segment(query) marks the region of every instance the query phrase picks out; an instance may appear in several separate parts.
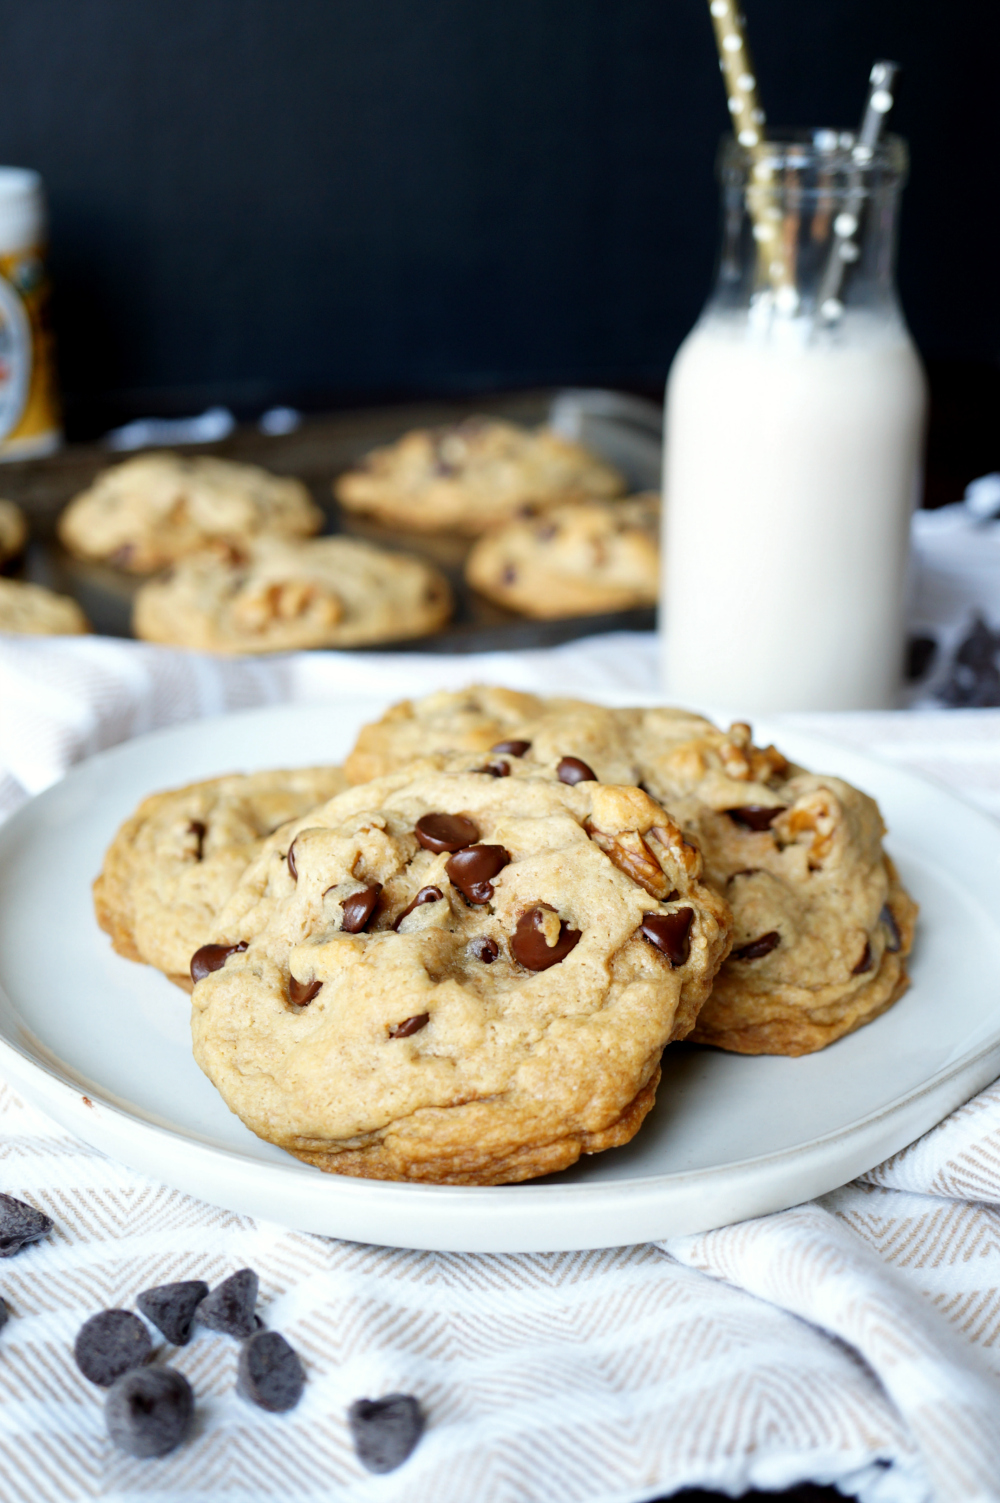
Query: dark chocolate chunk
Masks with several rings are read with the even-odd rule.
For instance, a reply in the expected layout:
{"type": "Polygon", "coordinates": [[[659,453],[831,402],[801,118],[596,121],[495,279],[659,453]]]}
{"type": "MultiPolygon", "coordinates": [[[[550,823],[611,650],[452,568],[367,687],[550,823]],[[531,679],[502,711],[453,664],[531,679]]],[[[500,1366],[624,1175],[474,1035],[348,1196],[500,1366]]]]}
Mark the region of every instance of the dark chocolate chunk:
{"type": "Polygon", "coordinates": [[[431,813],[421,817],[417,822],[414,833],[420,845],[434,853],[453,852],[472,844],[479,839],[479,830],[473,821],[463,816],[440,813],[431,813]]]}
{"type": "Polygon", "coordinates": [[[487,936],[480,936],[470,942],[469,949],[473,956],[484,964],[490,964],[499,957],[500,949],[496,940],[487,936]]]}
{"type": "Polygon", "coordinates": [[[200,1323],[213,1330],[242,1339],[251,1336],[256,1328],[255,1307],[258,1290],[258,1277],[252,1269],[244,1268],[225,1279],[202,1300],[197,1311],[200,1323]]]}
{"type": "Polygon", "coordinates": [[[137,1315],[123,1309],[107,1309],[93,1316],[79,1329],[74,1345],[74,1358],[83,1375],[99,1386],[110,1387],[123,1373],[146,1364],[152,1354],[152,1343],[147,1327],[137,1315]]]}
{"type": "Polygon", "coordinates": [[[289,872],[295,882],[297,882],[298,876],[294,852],[295,843],[294,839],[288,850],[286,858],[289,872]]]}
{"type": "Polygon", "coordinates": [[[727,809],[726,813],[733,822],[745,829],[756,832],[766,831],[776,817],[785,811],[786,806],[770,806],[748,805],[742,807],[727,809]]]}
{"type": "Polygon", "coordinates": [[[361,891],[353,894],[343,901],[341,905],[343,912],[342,931],[352,934],[363,932],[374,913],[382,890],[382,883],[376,883],[361,891]]]}
{"type": "MultiPolygon", "coordinates": [[[[888,936],[885,948],[889,953],[896,953],[900,951],[902,942],[900,932],[891,909],[887,903],[882,909],[880,915],[880,921],[887,930],[888,936]]],[[[0,1244],[0,1250],[2,1250],[2,1244],[0,1244]]]]}
{"type": "Polygon", "coordinates": [[[260,1331],[245,1342],[240,1352],[236,1388],[242,1397],[270,1412],[284,1412],[293,1408],[299,1402],[305,1383],[305,1374],[300,1358],[284,1337],[278,1332],[260,1331]]]}
{"type": "Polygon", "coordinates": [[[20,1251],[22,1247],[48,1234],[53,1228],[52,1220],[42,1212],[12,1196],[0,1192],[0,1257],[10,1257],[20,1251]]]}
{"type": "Polygon", "coordinates": [[[481,770],[485,774],[487,774],[497,778],[510,776],[510,764],[498,759],[485,765],[481,770]]]}
{"type": "Polygon", "coordinates": [[[389,1037],[394,1038],[403,1038],[411,1036],[422,1030],[429,1023],[429,1014],[423,1013],[408,1018],[389,1029],[389,1037]]]}
{"type": "Polygon", "coordinates": [[[857,975],[863,974],[867,972],[872,968],[873,962],[873,957],[870,942],[866,942],[863,952],[858,962],[852,970],[852,974],[857,975]]]}
{"type": "Polygon", "coordinates": [[[195,858],[199,863],[203,858],[203,854],[204,840],[207,833],[207,827],[202,821],[196,820],[190,820],[188,827],[189,833],[195,836],[196,840],[195,858]]]}
{"type": "Polygon", "coordinates": [[[110,1389],[105,1402],[105,1422],[109,1436],[117,1447],[131,1456],[142,1459],[167,1455],[183,1442],[191,1429],[194,1411],[194,1395],[188,1380],[176,1369],[164,1366],[130,1370],[120,1377],[110,1389]]]}
{"type": "Polygon", "coordinates": [[[690,932],[694,917],[694,910],[688,906],[667,914],[649,913],[643,915],[641,930],[644,937],[669,960],[672,967],[677,967],[686,963],[690,953],[690,932]]]}
{"type": "Polygon", "coordinates": [[[505,848],[499,845],[480,844],[469,846],[458,851],[449,858],[445,869],[450,880],[461,892],[470,904],[481,905],[488,903],[493,895],[492,879],[508,864],[511,858],[505,848]]]}
{"type": "Polygon", "coordinates": [[[781,936],[777,931],[769,931],[756,939],[731,952],[730,959],[742,961],[752,961],[764,957],[770,953],[780,944],[781,936]]]}
{"type": "Polygon", "coordinates": [[[412,901],[398,916],[392,926],[394,931],[398,931],[401,922],[419,906],[439,901],[444,897],[442,892],[437,886],[427,886],[420,889],[412,901]]]}
{"type": "Polygon", "coordinates": [[[190,1339],[197,1307],[209,1292],[208,1284],[200,1280],[189,1280],[157,1286],[140,1293],[136,1300],[139,1309],[172,1345],[186,1345],[190,1339]]]}
{"type": "Polygon", "coordinates": [[[497,742],[489,750],[494,753],[505,753],[520,758],[524,756],[533,744],[529,741],[514,739],[497,742]]]}
{"type": "Polygon", "coordinates": [[[289,1001],[296,1006],[304,1007],[314,999],[323,986],[323,981],[316,979],[310,982],[302,982],[290,974],[288,992],[289,1001]]]}
{"type": "Polygon", "coordinates": [[[352,1404],[348,1412],[348,1424],[358,1459],[367,1470],[376,1473],[388,1473],[403,1464],[415,1448],[423,1432],[425,1421],[418,1401],[414,1396],[396,1393],[377,1400],[359,1399],[352,1404]]]}
{"type": "Polygon", "coordinates": [[[212,944],[204,945],[195,952],[191,959],[190,970],[192,981],[197,983],[211,973],[223,967],[230,956],[247,950],[247,942],[243,941],[232,945],[212,944]]]}
{"type": "Polygon", "coordinates": [[[510,943],[510,949],[516,961],[526,969],[536,972],[544,970],[561,961],[571,952],[581,938],[581,931],[570,929],[565,921],[560,921],[559,935],[554,945],[548,945],[542,926],[545,912],[555,912],[549,904],[540,904],[524,913],[518,921],[510,943]]]}
{"type": "Polygon", "coordinates": [[[599,781],[591,768],[583,761],[575,757],[567,756],[561,759],[557,766],[557,773],[559,780],[568,785],[575,785],[583,781],[599,781]]]}

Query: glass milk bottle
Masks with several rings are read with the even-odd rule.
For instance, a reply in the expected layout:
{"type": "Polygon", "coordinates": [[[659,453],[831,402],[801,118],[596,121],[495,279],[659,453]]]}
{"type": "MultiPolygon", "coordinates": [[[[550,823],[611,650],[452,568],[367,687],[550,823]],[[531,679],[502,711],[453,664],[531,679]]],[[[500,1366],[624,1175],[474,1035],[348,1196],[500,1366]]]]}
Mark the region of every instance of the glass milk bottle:
{"type": "Polygon", "coordinates": [[[904,142],[890,135],[870,151],[845,132],[820,131],[764,142],[753,154],[730,139],[720,153],[724,234],[716,285],[698,322],[676,355],[667,384],[663,603],[665,688],[674,701],[740,713],[893,707],[901,681],[910,513],[917,497],[926,403],[925,379],[897,300],[893,278],[897,213],[907,162],[904,142]]]}

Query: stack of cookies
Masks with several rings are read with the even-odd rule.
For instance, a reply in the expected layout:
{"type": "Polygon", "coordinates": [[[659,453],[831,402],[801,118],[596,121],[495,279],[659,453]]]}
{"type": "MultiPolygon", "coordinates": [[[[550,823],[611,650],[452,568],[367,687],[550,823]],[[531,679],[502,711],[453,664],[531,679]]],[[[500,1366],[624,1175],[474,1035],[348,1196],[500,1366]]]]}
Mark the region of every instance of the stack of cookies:
{"type": "Polygon", "coordinates": [[[534,1178],[631,1139],[654,1104],[663,1049],[685,1038],[740,1053],[800,1055],[823,1047],[876,1017],[903,995],[917,911],[882,847],[883,825],[874,801],[845,782],[793,767],[775,747],[758,748],[743,723],[723,732],[701,717],[670,709],[615,709],[490,687],[402,702],[362,731],[344,767],[228,777],[148,799],[115,837],[95,887],[98,918],[120,953],[154,965],[191,990],[194,1057],[233,1111],[258,1135],[323,1170],[366,1177],[454,1184],[496,1184],[534,1178]]]}

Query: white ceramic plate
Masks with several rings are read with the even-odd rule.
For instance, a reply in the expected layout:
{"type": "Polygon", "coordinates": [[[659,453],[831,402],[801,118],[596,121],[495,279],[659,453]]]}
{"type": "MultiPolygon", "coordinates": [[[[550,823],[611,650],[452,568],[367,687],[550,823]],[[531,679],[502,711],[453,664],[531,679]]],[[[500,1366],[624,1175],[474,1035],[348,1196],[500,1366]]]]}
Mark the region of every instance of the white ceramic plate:
{"type": "Polygon", "coordinates": [[[742,1057],[685,1045],[668,1049],[656,1107],[635,1141],[533,1185],[487,1188],[400,1185],[327,1176],[256,1139],[228,1110],[190,1057],[187,997],[157,973],[116,956],[93,919],[89,887],[117,825],[148,792],[224,772],[341,760],[362,722],[381,712],[383,702],[352,697],[330,707],[273,708],[209,720],[140,738],[84,763],[0,829],[0,1071],[31,1101],[85,1140],[140,1171],[217,1204],[307,1230],[367,1242],[418,1248],[491,1252],[560,1250],[621,1244],[705,1229],[798,1203],[842,1183],[910,1142],[1000,1073],[1000,826],[937,786],[818,738],[778,731],[781,749],[807,766],[845,776],[877,797],[891,831],[890,848],[922,909],[911,991],[885,1016],[821,1053],[798,1060],[742,1057]]]}

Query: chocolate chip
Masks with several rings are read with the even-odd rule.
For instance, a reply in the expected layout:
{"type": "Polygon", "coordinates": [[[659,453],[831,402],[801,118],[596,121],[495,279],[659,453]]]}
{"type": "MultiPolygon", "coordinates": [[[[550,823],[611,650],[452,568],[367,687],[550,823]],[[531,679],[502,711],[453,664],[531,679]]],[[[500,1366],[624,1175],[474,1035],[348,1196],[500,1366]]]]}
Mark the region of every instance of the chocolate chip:
{"type": "Polygon", "coordinates": [[[343,912],[342,931],[353,934],[362,932],[370,920],[376,908],[382,889],[382,883],[376,883],[361,891],[353,894],[344,900],[341,905],[343,912]]]}
{"type": "Polygon", "coordinates": [[[317,979],[310,982],[302,982],[290,974],[288,992],[289,1001],[296,1006],[304,1007],[314,999],[323,986],[323,981],[317,979]]]}
{"type": "Polygon", "coordinates": [[[390,1038],[403,1038],[411,1036],[422,1030],[429,1023],[429,1014],[423,1013],[406,1019],[401,1023],[390,1028],[389,1033],[390,1038]]]}
{"type": "Polygon", "coordinates": [[[110,1388],[105,1404],[105,1424],[112,1442],[128,1455],[142,1459],[166,1455],[183,1442],[191,1428],[194,1411],[194,1396],[188,1380],[176,1369],[164,1366],[127,1371],[110,1388]]]}
{"type": "Polygon", "coordinates": [[[394,1393],[377,1400],[358,1399],[348,1409],[348,1424],[358,1459],[367,1470],[381,1474],[393,1471],[405,1462],[415,1448],[423,1432],[425,1422],[418,1400],[410,1395],[394,1393]]]}
{"type": "Polygon", "coordinates": [[[554,945],[549,945],[542,927],[545,912],[555,912],[549,904],[540,904],[523,914],[517,924],[510,942],[510,948],[515,960],[528,970],[536,972],[544,970],[561,961],[571,952],[581,938],[581,931],[570,929],[565,921],[560,921],[559,935],[554,945]]]}
{"type": "Polygon", "coordinates": [[[688,906],[667,914],[649,913],[643,915],[641,930],[644,937],[669,960],[672,967],[684,965],[688,960],[690,952],[690,932],[694,917],[694,910],[688,906]]]}
{"type": "Polygon", "coordinates": [[[469,949],[474,958],[485,964],[491,964],[498,958],[500,951],[497,941],[487,936],[480,936],[470,942],[469,949]]]}
{"type": "MultiPolygon", "coordinates": [[[[880,921],[889,933],[885,948],[889,953],[896,953],[900,951],[902,944],[900,932],[891,909],[887,903],[882,909],[880,915],[880,921]]],[[[0,1250],[2,1250],[2,1244],[0,1244],[0,1250]]]]}
{"type": "Polygon", "coordinates": [[[209,1292],[208,1284],[200,1280],[177,1282],[155,1287],[142,1292],[137,1296],[136,1302],[143,1315],[160,1330],[169,1343],[176,1345],[186,1345],[190,1339],[197,1307],[209,1292]]]}
{"type": "Polygon", "coordinates": [[[244,941],[232,945],[208,944],[198,949],[191,958],[190,973],[193,982],[197,983],[211,973],[223,967],[230,955],[246,951],[248,943],[244,941]]]}
{"type": "Polygon", "coordinates": [[[236,1388],[242,1397],[270,1412],[284,1412],[293,1408],[299,1402],[305,1383],[305,1374],[299,1356],[279,1332],[261,1331],[247,1340],[240,1351],[236,1388]]]}
{"type": "Polygon", "coordinates": [[[298,878],[297,867],[294,855],[295,840],[290,846],[286,858],[289,872],[296,883],[298,878]]]}
{"type": "Polygon", "coordinates": [[[517,572],[514,566],[509,564],[502,570],[501,582],[506,585],[512,585],[517,580],[517,572]]]}
{"type": "Polygon", "coordinates": [[[481,844],[466,847],[452,855],[446,865],[446,873],[453,884],[458,888],[469,903],[479,906],[488,903],[493,895],[491,880],[510,862],[510,856],[504,847],[497,845],[481,844]]]}
{"type": "Polygon", "coordinates": [[[510,764],[498,759],[485,765],[481,770],[482,773],[490,775],[497,778],[502,777],[506,777],[510,775],[510,764]]]}
{"type": "Polygon", "coordinates": [[[188,827],[188,832],[196,837],[195,859],[200,862],[203,858],[203,854],[204,840],[207,833],[207,827],[202,821],[196,820],[190,820],[188,827]]]}
{"type": "Polygon", "coordinates": [[[210,1329],[242,1339],[252,1336],[256,1328],[255,1306],[258,1292],[258,1277],[252,1269],[245,1268],[229,1276],[207,1295],[198,1307],[198,1320],[210,1329]]]}
{"type": "Polygon", "coordinates": [[[583,760],[568,756],[562,758],[557,765],[557,775],[563,783],[572,786],[584,781],[599,781],[591,768],[583,760]]]}
{"type": "Polygon", "coordinates": [[[152,1343],[147,1327],[134,1313],[121,1309],[108,1309],[89,1318],[79,1330],[74,1345],[74,1358],[83,1375],[99,1386],[110,1387],[122,1374],[147,1362],[152,1354],[152,1343]]]}
{"type": "Polygon", "coordinates": [[[477,841],[479,837],[479,829],[473,821],[463,816],[440,813],[432,813],[422,816],[417,822],[414,833],[420,845],[436,854],[456,851],[477,841]]]}
{"type": "Polygon", "coordinates": [[[415,897],[403,912],[399,914],[392,926],[394,931],[398,931],[400,925],[405,918],[419,906],[440,901],[444,896],[441,890],[435,886],[426,886],[418,891],[415,897]]]}
{"type": "Polygon", "coordinates": [[[42,1212],[12,1196],[0,1192],[0,1257],[10,1257],[16,1254],[27,1244],[47,1235],[53,1228],[53,1221],[42,1212]]]}
{"type": "Polygon", "coordinates": [[[745,945],[731,952],[730,960],[751,961],[762,958],[770,953],[780,944],[781,936],[777,931],[770,931],[745,945]]]}
{"type": "Polygon", "coordinates": [[[520,758],[524,756],[533,744],[529,741],[516,739],[497,742],[489,750],[494,753],[505,753],[520,758]]]}
{"type": "Polygon", "coordinates": [[[748,805],[724,811],[734,823],[750,831],[759,832],[767,830],[777,816],[784,812],[787,806],[770,806],[748,805]]]}
{"type": "Polygon", "coordinates": [[[852,970],[852,975],[858,975],[866,973],[872,968],[873,962],[873,957],[870,942],[866,942],[864,950],[858,962],[852,970]]]}

